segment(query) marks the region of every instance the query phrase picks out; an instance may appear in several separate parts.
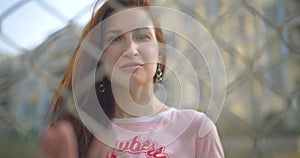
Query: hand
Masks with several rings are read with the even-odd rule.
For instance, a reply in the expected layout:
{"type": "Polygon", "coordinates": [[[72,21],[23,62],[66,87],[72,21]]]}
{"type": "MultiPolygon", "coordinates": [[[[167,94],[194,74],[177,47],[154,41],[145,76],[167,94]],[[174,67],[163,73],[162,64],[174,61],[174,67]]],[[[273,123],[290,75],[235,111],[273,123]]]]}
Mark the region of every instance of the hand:
{"type": "Polygon", "coordinates": [[[72,125],[69,122],[65,121],[60,121],[55,124],[55,126],[51,128],[46,130],[43,134],[41,140],[43,150],[48,157],[51,158],[78,158],[77,145],[77,141],[74,129],[72,125]]]}

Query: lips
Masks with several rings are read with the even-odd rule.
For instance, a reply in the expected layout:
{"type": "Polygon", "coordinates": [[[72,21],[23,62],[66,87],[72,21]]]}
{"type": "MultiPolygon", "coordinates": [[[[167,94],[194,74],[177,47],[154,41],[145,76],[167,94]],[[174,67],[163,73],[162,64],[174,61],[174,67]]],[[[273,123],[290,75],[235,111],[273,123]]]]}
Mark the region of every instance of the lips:
{"type": "Polygon", "coordinates": [[[138,62],[130,62],[128,63],[123,64],[119,67],[122,69],[128,69],[137,68],[143,65],[142,63],[138,62]]]}

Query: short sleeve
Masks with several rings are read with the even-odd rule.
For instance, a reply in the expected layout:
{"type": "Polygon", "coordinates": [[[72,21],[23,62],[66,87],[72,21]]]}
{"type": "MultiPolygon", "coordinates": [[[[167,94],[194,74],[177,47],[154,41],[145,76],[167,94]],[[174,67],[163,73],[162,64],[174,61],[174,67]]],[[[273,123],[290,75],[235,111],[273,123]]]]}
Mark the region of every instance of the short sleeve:
{"type": "Polygon", "coordinates": [[[206,116],[205,115],[205,120],[202,125],[204,125],[199,128],[199,131],[196,142],[196,158],[224,158],[224,154],[222,145],[218,134],[217,129],[214,123],[206,116]]]}

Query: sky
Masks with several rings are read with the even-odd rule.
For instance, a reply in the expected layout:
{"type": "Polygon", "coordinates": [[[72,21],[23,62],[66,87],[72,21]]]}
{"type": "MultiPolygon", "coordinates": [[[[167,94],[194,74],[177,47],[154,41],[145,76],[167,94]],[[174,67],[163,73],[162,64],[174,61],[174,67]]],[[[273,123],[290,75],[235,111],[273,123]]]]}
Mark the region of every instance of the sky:
{"type": "Polygon", "coordinates": [[[85,25],[91,15],[91,11],[94,4],[96,0],[1,0],[0,3],[0,54],[7,54],[13,56],[17,56],[23,53],[22,49],[29,50],[34,48],[40,44],[51,34],[66,26],[70,20],[72,20],[81,25],[85,25]]]}

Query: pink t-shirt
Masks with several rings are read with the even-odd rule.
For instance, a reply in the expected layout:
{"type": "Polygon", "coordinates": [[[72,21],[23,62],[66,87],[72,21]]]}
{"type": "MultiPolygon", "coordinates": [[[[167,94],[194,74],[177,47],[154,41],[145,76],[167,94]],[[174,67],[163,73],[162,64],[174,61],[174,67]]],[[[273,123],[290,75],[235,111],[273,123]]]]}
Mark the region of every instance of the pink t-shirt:
{"type": "Polygon", "coordinates": [[[223,158],[224,156],[223,149],[215,125],[205,114],[192,110],[179,110],[172,108],[168,109],[168,110],[152,116],[147,117],[131,118],[113,119],[113,122],[120,127],[134,133],[129,136],[120,136],[116,138],[116,149],[109,151],[106,155],[107,158],[223,158]]]}

